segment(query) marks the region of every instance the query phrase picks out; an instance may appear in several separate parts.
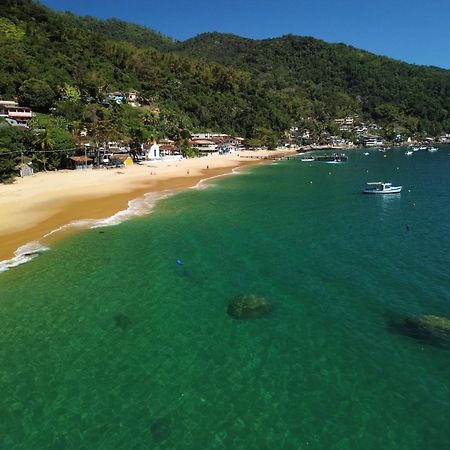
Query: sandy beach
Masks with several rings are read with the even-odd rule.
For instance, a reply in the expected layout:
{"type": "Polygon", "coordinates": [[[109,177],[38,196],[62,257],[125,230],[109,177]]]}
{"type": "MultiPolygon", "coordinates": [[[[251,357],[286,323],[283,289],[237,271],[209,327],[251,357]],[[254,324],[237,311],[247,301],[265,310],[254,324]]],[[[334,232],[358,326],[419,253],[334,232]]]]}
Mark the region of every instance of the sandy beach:
{"type": "MultiPolygon", "coordinates": [[[[258,151],[244,152],[175,161],[157,161],[125,168],[108,169],[104,168],[85,171],[64,171],[39,173],[27,178],[18,178],[13,185],[0,185],[0,261],[12,258],[18,248],[32,241],[40,240],[46,235],[74,221],[106,218],[126,209],[130,200],[140,197],[147,193],[182,190],[196,185],[199,181],[220,175],[231,174],[233,169],[251,164],[267,161],[266,157],[294,155],[295,151],[258,151]]],[[[66,233],[72,233],[80,228],[71,228],[51,235],[47,240],[61,239],[66,233]]]]}

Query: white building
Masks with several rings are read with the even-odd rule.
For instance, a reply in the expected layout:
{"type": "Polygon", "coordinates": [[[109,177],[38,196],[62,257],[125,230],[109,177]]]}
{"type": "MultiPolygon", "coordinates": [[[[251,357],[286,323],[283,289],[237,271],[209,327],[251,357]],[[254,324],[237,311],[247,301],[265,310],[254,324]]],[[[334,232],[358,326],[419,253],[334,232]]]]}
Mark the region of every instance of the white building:
{"type": "Polygon", "coordinates": [[[26,121],[32,118],[33,114],[31,108],[25,107],[20,107],[17,102],[11,101],[6,101],[0,100],[0,117],[2,117],[14,120],[20,122],[26,121]]]}
{"type": "Polygon", "coordinates": [[[126,94],[127,103],[133,107],[137,107],[141,106],[139,102],[138,103],[139,96],[137,92],[135,91],[131,91],[127,93],[126,94]]]}
{"type": "Polygon", "coordinates": [[[219,151],[219,146],[215,141],[208,139],[192,139],[190,142],[191,146],[202,154],[206,155],[207,154],[217,154],[219,151]]]}
{"type": "Polygon", "coordinates": [[[147,153],[147,159],[159,159],[160,157],[160,148],[158,144],[157,143],[153,143],[147,153]]]}
{"type": "Polygon", "coordinates": [[[366,137],[364,140],[364,145],[367,147],[375,147],[384,145],[384,144],[381,138],[377,136],[372,136],[374,137],[366,137]]]}
{"type": "Polygon", "coordinates": [[[193,134],[191,135],[191,139],[195,140],[196,139],[204,140],[218,138],[223,139],[228,138],[230,137],[226,134],[218,133],[196,133],[198,134],[193,134]]]}

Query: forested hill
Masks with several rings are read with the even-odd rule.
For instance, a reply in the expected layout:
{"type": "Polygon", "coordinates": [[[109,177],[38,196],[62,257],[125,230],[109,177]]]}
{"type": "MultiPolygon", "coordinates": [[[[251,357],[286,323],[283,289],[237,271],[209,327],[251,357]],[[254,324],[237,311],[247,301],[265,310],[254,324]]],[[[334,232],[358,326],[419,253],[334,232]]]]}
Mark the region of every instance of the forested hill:
{"type": "Polygon", "coordinates": [[[286,110],[285,99],[276,92],[266,92],[247,72],[203,61],[195,58],[161,50],[162,46],[172,46],[169,39],[158,39],[157,33],[137,26],[126,27],[119,21],[97,22],[91,18],[79,18],[70,14],[58,13],[30,0],[3,0],[0,5],[0,96],[4,99],[17,98],[22,104],[44,112],[56,107],[56,112],[72,122],[83,122],[86,116],[98,117],[104,113],[93,114],[85,109],[86,104],[99,105],[108,92],[137,90],[144,104],[157,113],[150,121],[159,134],[174,138],[183,130],[194,131],[202,129],[218,130],[249,136],[256,127],[273,128],[277,133],[290,126],[292,118],[286,110]],[[68,92],[80,93],[75,105],[68,92]],[[157,48],[143,45],[152,40],[157,48]],[[108,33],[100,32],[109,25],[108,33]]]}
{"type": "Polygon", "coordinates": [[[185,54],[226,65],[247,70],[268,89],[272,89],[307,99],[310,107],[316,114],[340,116],[350,113],[360,112],[377,120],[389,123],[400,123],[414,129],[418,127],[430,130],[443,124],[449,129],[450,107],[450,71],[432,67],[417,66],[379,56],[342,44],[330,44],[312,38],[289,35],[279,38],[256,41],[232,35],[216,33],[207,33],[178,44],[178,50],[185,54]]]}
{"type": "Polygon", "coordinates": [[[100,20],[87,16],[80,17],[69,13],[64,13],[78,25],[88,31],[99,35],[108,39],[127,42],[139,48],[152,47],[159,50],[168,51],[173,49],[176,42],[175,40],[162,34],[148,28],[116,19],[100,20]]]}
{"type": "Polygon", "coordinates": [[[144,102],[159,112],[152,124],[160,134],[175,136],[183,130],[209,129],[252,136],[258,128],[271,129],[280,134],[303,117],[312,116],[324,120],[354,114],[393,126],[398,125],[411,132],[424,131],[434,134],[450,130],[450,70],[415,66],[378,56],[343,45],[332,45],[315,39],[293,36],[258,41],[217,33],[204,34],[184,42],[177,42],[150,29],[116,20],[103,21],[53,11],[31,0],[1,0],[0,12],[0,98],[18,98],[21,103],[38,111],[52,111],[75,123],[94,116],[86,111],[86,105],[100,104],[107,92],[138,90],[144,102]],[[80,93],[77,108],[68,93],[76,91],[80,93]]]}

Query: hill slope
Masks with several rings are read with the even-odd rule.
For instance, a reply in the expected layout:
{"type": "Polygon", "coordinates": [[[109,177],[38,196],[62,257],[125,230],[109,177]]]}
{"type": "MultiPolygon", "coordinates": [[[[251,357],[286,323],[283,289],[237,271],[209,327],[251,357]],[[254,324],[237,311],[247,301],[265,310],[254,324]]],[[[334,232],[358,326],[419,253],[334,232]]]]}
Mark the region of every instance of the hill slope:
{"type": "Polygon", "coordinates": [[[257,41],[219,33],[206,33],[179,44],[176,49],[181,53],[233,67],[247,70],[268,89],[272,89],[306,97],[315,113],[337,116],[358,112],[387,123],[398,122],[415,128],[431,130],[435,127],[449,127],[450,89],[450,71],[431,67],[421,67],[382,57],[341,44],[329,44],[316,39],[289,35],[280,38],[257,41]]]}
{"type": "Polygon", "coordinates": [[[4,0],[0,6],[0,96],[4,98],[17,97],[23,101],[31,98],[22,94],[31,88],[47,100],[31,106],[45,110],[62,100],[62,88],[67,85],[79,90],[83,104],[99,103],[108,91],[137,89],[147,102],[163,112],[160,118],[177,130],[209,129],[251,135],[259,128],[268,128],[280,133],[302,117],[314,116],[324,120],[351,114],[373,119],[385,124],[403,126],[411,132],[424,131],[435,134],[450,129],[450,70],[415,66],[365,52],[340,44],[329,44],[315,39],[288,35],[280,38],[259,41],[218,33],[203,34],[184,42],[177,42],[149,29],[117,20],[102,21],[87,17],[78,17],[68,13],[58,13],[30,0],[4,0]]]}
{"type": "MultiPolygon", "coordinates": [[[[136,39],[136,26],[131,26],[132,32],[119,21],[102,22],[53,11],[30,0],[7,0],[0,5],[0,94],[2,98],[16,97],[24,101],[23,90],[39,80],[39,86],[49,100],[57,101],[61,99],[61,89],[67,84],[80,90],[83,104],[100,102],[108,91],[137,89],[145,101],[163,112],[163,119],[178,129],[212,129],[245,134],[249,134],[257,126],[273,127],[278,130],[286,128],[290,121],[284,110],[284,105],[262,90],[260,85],[253,82],[249,73],[211,63],[205,63],[195,58],[162,51],[145,45],[151,40],[159,47],[171,45],[169,39],[155,39],[156,33],[142,28],[141,48],[132,44],[136,39]],[[99,32],[106,26],[110,27],[108,33],[99,32]]],[[[52,102],[48,101],[41,104],[29,104],[36,109],[48,110],[52,102]]]]}

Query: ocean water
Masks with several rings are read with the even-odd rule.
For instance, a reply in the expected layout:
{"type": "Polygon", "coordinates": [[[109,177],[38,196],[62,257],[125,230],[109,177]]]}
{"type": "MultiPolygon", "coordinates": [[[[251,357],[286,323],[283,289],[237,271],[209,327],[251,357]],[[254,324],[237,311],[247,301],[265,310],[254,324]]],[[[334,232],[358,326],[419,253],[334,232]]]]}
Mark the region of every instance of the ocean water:
{"type": "Polygon", "coordinates": [[[432,314],[450,318],[450,148],[442,146],[437,153],[417,152],[409,158],[404,150],[351,152],[347,164],[308,163],[293,159],[256,167],[161,200],[150,214],[109,227],[90,229],[57,244],[28,263],[0,273],[0,449],[64,449],[450,449],[450,347],[411,337],[395,325],[407,317],[432,314]],[[227,314],[228,303],[234,296],[251,293],[264,297],[273,305],[273,313],[259,319],[237,320],[227,314]],[[405,185],[401,195],[371,196],[361,194],[366,182],[380,180],[405,185]]]}

